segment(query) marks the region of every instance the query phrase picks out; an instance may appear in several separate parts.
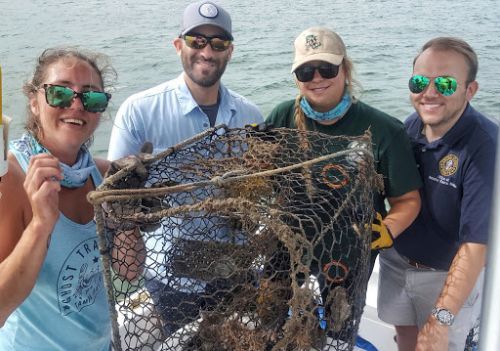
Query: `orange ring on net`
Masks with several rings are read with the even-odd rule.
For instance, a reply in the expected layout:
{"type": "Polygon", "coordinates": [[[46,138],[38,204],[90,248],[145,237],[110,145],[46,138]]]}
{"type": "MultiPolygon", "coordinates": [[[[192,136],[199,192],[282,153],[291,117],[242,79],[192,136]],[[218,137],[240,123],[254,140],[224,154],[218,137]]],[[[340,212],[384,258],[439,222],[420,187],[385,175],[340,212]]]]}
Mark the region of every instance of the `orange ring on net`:
{"type": "Polygon", "coordinates": [[[348,184],[349,180],[349,176],[347,172],[342,166],[333,164],[328,164],[323,167],[321,174],[323,178],[324,183],[329,187],[333,189],[339,189],[343,187],[348,184]],[[332,169],[336,170],[341,174],[343,178],[342,177],[339,181],[335,182],[330,181],[327,173],[332,169]]]}
{"type": "Polygon", "coordinates": [[[337,260],[332,260],[332,261],[324,265],[323,270],[328,281],[334,283],[340,283],[346,280],[347,277],[349,272],[349,267],[343,263],[337,260]],[[328,273],[331,267],[341,268],[343,271],[343,275],[341,276],[337,276],[332,278],[328,273]]]}

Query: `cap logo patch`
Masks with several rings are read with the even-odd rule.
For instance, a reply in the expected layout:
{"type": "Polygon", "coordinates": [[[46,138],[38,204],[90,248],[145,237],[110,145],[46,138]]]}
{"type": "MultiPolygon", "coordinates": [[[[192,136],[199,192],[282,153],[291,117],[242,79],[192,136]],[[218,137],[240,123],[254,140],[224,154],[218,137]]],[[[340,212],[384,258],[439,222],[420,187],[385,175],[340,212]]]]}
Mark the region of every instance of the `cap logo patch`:
{"type": "Polygon", "coordinates": [[[218,14],[218,10],[216,6],[210,3],[205,3],[201,5],[199,9],[199,13],[204,17],[209,18],[215,18],[218,14]]]}
{"type": "Polygon", "coordinates": [[[459,161],[457,156],[453,154],[448,154],[439,161],[439,170],[441,175],[444,176],[450,176],[456,173],[456,172],[458,168],[458,161],[459,161]]]}
{"type": "Polygon", "coordinates": [[[310,34],[305,37],[306,41],[306,45],[305,43],[306,48],[315,49],[319,48],[321,45],[316,35],[310,34]]]}

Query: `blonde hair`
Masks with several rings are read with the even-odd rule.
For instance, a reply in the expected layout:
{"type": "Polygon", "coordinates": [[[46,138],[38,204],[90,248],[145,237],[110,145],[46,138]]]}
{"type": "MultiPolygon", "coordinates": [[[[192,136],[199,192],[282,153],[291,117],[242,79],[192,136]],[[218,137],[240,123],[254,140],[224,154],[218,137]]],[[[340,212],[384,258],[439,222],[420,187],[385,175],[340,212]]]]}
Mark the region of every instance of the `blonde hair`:
{"type": "MultiPolygon", "coordinates": [[[[345,78],[345,88],[350,96],[353,102],[357,101],[355,94],[360,93],[361,91],[361,86],[359,82],[354,78],[354,66],[352,61],[349,57],[345,56],[342,63],[342,68],[344,72],[345,78]]],[[[300,106],[300,102],[303,96],[300,94],[295,98],[294,111],[294,118],[295,124],[297,129],[302,130],[307,130],[306,125],[306,117],[301,107],[300,106]]]]}

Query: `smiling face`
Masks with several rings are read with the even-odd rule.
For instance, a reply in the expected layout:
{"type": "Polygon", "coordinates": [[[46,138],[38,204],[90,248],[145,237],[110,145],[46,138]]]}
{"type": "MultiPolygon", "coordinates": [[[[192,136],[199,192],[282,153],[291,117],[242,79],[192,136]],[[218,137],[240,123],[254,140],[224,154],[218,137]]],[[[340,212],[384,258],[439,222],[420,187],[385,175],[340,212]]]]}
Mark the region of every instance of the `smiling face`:
{"type": "MultiPolygon", "coordinates": [[[[305,97],[313,109],[319,112],[325,112],[330,110],[336,106],[340,101],[344,93],[345,83],[346,79],[344,65],[341,64],[338,74],[336,77],[329,79],[324,79],[316,69],[312,80],[308,82],[301,82],[296,79],[296,83],[299,89],[301,95],[305,97]]],[[[323,61],[312,61],[307,64],[318,65],[323,61]]]]}
{"type": "Polygon", "coordinates": [[[469,70],[466,59],[460,54],[454,51],[448,50],[438,50],[431,48],[424,51],[416,60],[414,66],[413,75],[422,75],[430,78],[430,84],[422,92],[417,94],[411,93],[410,98],[413,105],[426,127],[425,131],[428,138],[435,139],[442,137],[458,120],[466,107],[467,102],[471,100],[478,88],[477,82],[474,81],[467,84],[467,78],[469,70]],[[453,76],[457,81],[457,90],[451,96],[444,96],[437,91],[434,83],[434,79],[439,76],[453,76]],[[431,135],[427,135],[428,131],[431,135]]]}
{"type": "MultiPolygon", "coordinates": [[[[214,51],[209,44],[201,49],[196,49],[188,47],[182,38],[175,38],[174,45],[179,56],[180,54],[183,67],[188,79],[195,84],[204,87],[210,87],[218,83],[225,70],[226,66],[232,56],[233,44],[226,51],[214,51]]],[[[203,25],[192,30],[190,34],[199,34],[210,37],[215,36],[225,36],[224,32],[219,28],[209,25],[203,25]]]]}
{"type": "MultiPolygon", "coordinates": [[[[78,151],[83,143],[89,140],[97,127],[100,119],[100,113],[93,113],[85,111],[80,98],[75,98],[68,108],[51,107],[46,101],[44,88],[39,88],[30,98],[30,110],[39,121],[41,132],[37,136],[41,143],[55,155],[63,158],[78,151]]],[[[103,91],[102,80],[100,75],[89,63],[73,57],[64,57],[47,67],[44,76],[43,84],[52,84],[64,86],[72,89],[77,92],[82,92],[91,90],[98,91],[103,91]]]]}

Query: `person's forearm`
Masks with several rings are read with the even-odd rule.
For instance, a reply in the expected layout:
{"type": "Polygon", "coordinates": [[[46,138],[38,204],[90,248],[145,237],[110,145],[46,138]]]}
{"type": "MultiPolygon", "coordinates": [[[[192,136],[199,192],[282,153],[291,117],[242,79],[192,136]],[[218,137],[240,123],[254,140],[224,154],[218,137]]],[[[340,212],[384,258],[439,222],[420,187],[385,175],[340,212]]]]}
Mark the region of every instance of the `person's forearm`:
{"type": "Polygon", "coordinates": [[[9,316],[26,298],[31,292],[34,286],[46,256],[51,230],[49,231],[46,225],[40,225],[32,220],[21,236],[21,238],[11,253],[5,260],[0,263],[0,327],[2,327],[9,316]]]}
{"type": "Polygon", "coordinates": [[[455,315],[459,312],[475,285],[478,277],[485,264],[487,245],[472,243],[466,243],[461,245],[460,249],[455,256],[451,266],[444,286],[436,302],[436,306],[447,308],[455,315]]]}
{"type": "Polygon", "coordinates": [[[112,253],[112,266],[114,271],[120,276],[129,281],[136,279],[142,272],[146,253],[143,239],[138,228],[127,231],[123,231],[115,234],[114,243],[112,253]]]}
{"type": "Polygon", "coordinates": [[[391,207],[387,215],[383,221],[384,223],[389,229],[394,238],[395,238],[405,230],[415,219],[418,215],[421,205],[420,196],[418,190],[413,190],[401,196],[389,198],[388,201],[391,207]]]}

